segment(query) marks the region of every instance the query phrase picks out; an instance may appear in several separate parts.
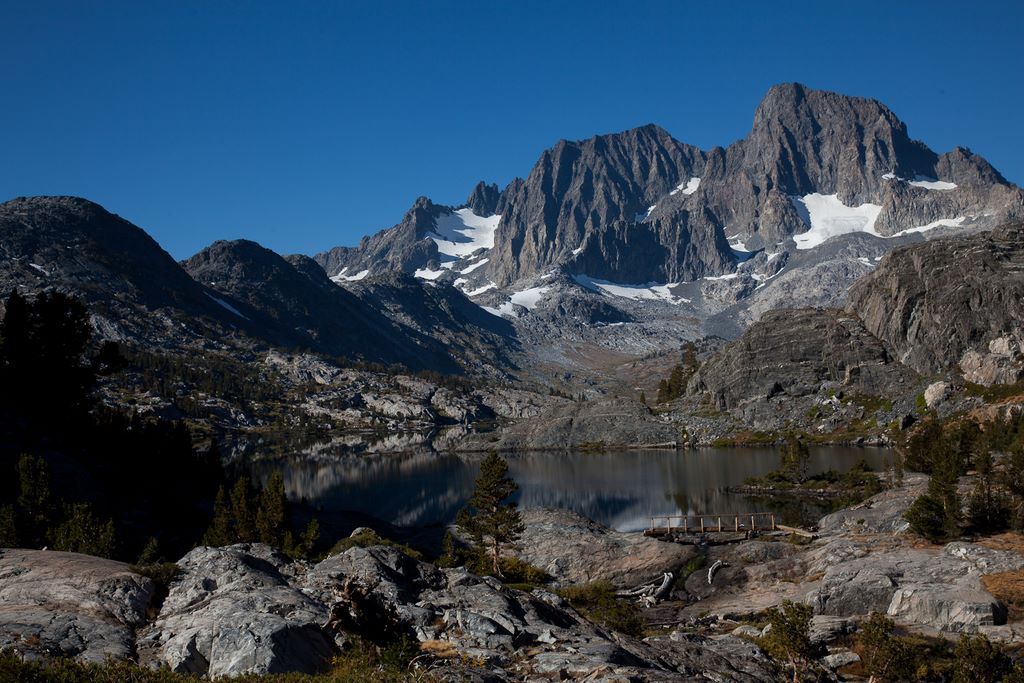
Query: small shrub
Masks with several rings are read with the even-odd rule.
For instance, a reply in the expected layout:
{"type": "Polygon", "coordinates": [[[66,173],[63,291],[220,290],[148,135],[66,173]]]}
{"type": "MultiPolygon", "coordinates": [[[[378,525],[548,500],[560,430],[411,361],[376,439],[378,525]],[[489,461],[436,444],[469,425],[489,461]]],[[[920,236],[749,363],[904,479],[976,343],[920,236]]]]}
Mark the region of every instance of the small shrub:
{"type": "Polygon", "coordinates": [[[913,680],[919,665],[914,650],[906,640],[896,635],[894,622],[881,614],[873,613],[867,621],[861,625],[857,638],[859,652],[864,669],[871,677],[883,680],[913,680]]]}
{"type": "Polygon", "coordinates": [[[965,634],[960,637],[956,647],[953,674],[953,683],[998,683],[1014,673],[1013,661],[1002,648],[988,640],[984,635],[969,636],[965,634]]]}
{"type": "Polygon", "coordinates": [[[621,599],[616,596],[614,587],[608,581],[598,581],[560,589],[556,592],[588,619],[609,629],[637,637],[643,636],[646,625],[639,607],[633,602],[621,599]]]}
{"type": "Polygon", "coordinates": [[[385,546],[394,548],[406,554],[415,559],[419,560],[423,560],[423,554],[407,545],[395,542],[380,536],[371,530],[357,535],[347,537],[340,540],[329,551],[328,555],[336,555],[354,547],[360,547],[385,546]]]}

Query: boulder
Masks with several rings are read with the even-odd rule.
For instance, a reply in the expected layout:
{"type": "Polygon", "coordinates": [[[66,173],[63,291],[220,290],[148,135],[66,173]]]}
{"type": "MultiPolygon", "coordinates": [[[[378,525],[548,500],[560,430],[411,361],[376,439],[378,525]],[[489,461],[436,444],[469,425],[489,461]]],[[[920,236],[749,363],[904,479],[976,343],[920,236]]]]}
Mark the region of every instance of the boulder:
{"type": "Polygon", "coordinates": [[[547,508],[529,508],[522,511],[525,528],[521,541],[519,555],[522,559],[544,570],[557,582],[564,585],[585,583],[595,581],[608,581],[618,588],[632,587],[661,577],[664,572],[677,572],[695,553],[691,546],[662,542],[638,533],[625,533],[613,530],[568,510],[547,508]]]}
{"type": "Polygon", "coordinates": [[[925,403],[929,409],[933,409],[948,398],[952,388],[950,384],[946,382],[936,382],[931,384],[925,389],[924,394],[925,403]]]}
{"type": "Polygon", "coordinates": [[[2,549],[0,553],[0,649],[10,647],[25,657],[70,656],[89,662],[102,662],[109,658],[120,659],[133,656],[135,629],[144,623],[154,588],[150,580],[131,571],[127,564],[75,553],[16,549],[2,549]]]}
{"type": "Polygon", "coordinates": [[[873,612],[886,613],[900,623],[939,631],[975,633],[983,626],[998,626],[1006,623],[1006,608],[982,587],[981,577],[986,574],[1024,568],[1024,556],[1011,551],[1003,551],[963,542],[950,543],[940,550],[928,548],[904,548],[850,556],[848,541],[841,540],[835,544],[847,547],[846,551],[832,552],[828,546],[817,551],[819,562],[828,566],[819,584],[806,596],[817,614],[842,617],[865,616],[873,612]]]}
{"type": "Polygon", "coordinates": [[[329,617],[326,605],[312,599],[293,583],[296,571],[303,567],[261,544],[241,544],[222,548],[202,547],[194,549],[178,562],[181,572],[173,582],[156,622],[141,636],[139,645],[140,659],[168,667],[175,672],[197,674],[213,678],[253,673],[259,674],[295,671],[312,673],[326,668],[334,652],[334,640],[321,629],[329,617]]]}

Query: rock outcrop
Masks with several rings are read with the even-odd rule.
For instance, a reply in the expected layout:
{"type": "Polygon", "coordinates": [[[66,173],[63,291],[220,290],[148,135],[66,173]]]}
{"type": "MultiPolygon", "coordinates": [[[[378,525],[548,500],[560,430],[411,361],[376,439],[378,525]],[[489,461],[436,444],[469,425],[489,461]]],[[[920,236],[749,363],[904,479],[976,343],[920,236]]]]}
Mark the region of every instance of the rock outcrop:
{"type": "Polygon", "coordinates": [[[673,572],[678,575],[679,570],[695,553],[692,547],[673,543],[665,543],[637,534],[622,533],[603,526],[568,510],[547,508],[527,508],[522,511],[525,527],[518,554],[524,560],[546,571],[554,581],[564,585],[588,583],[594,581],[608,581],[618,588],[629,588],[660,578],[664,572],[673,572]]]}
{"type": "Polygon", "coordinates": [[[850,292],[848,309],[860,317],[869,331],[886,343],[900,361],[922,373],[931,374],[959,367],[967,380],[983,384],[1016,382],[1024,376],[1024,325],[1024,224],[1015,224],[970,237],[933,240],[895,250],[883,259],[874,272],[857,282],[850,292]]]}
{"type": "Polygon", "coordinates": [[[133,657],[135,629],[143,625],[154,588],[151,580],[134,573],[123,563],[74,553],[3,548],[0,552],[0,648],[11,648],[23,657],[34,658],[58,656],[75,657],[88,662],[102,663],[109,658],[120,659],[133,657]]]}
{"type": "Polygon", "coordinates": [[[721,680],[719,672],[727,672],[736,680],[773,681],[768,659],[755,647],[735,637],[714,641],[698,636],[642,641],[609,632],[586,621],[557,596],[542,589],[529,593],[509,589],[493,578],[472,576],[463,569],[440,570],[387,547],[353,548],[314,565],[290,561],[261,545],[242,545],[223,548],[198,548],[181,560],[182,574],[174,581],[160,616],[139,642],[143,660],[213,677],[230,674],[314,670],[325,667],[334,648],[352,634],[374,641],[406,635],[422,643],[439,658],[431,669],[457,677],[466,675],[462,662],[473,659],[485,662],[490,681],[532,680],[549,675],[581,677],[600,670],[605,677],[666,681],[721,680]]]}
{"type": "Polygon", "coordinates": [[[511,424],[491,433],[470,436],[459,446],[459,450],[498,450],[502,451],[565,450],[576,448],[634,447],[675,445],[682,440],[679,427],[654,415],[647,406],[631,399],[621,398],[609,398],[580,402],[561,402],[549,407],[530,419],[511,424]]]}
{"type": "Polygon", "coordinates": [[[730,411],[747,402],[765,402],[777,397],[787,399],[817,394],[822,391],[887,395],[912,375],[891,357],[883,344],[869,332],[856,316],[831,309],[774,310],[747,330],[740,339],[725,346],[705,362],[691,379],[687,391],[692,395],[706,394],[715,407],[730,411]]]}

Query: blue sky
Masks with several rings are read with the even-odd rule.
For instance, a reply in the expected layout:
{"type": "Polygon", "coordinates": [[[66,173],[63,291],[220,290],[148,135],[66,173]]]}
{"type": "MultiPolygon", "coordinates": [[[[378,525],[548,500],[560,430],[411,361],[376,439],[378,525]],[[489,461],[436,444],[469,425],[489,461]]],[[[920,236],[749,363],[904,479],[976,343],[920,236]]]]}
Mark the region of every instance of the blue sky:
{"type": "Polygon", "coordinates": [[[282,253],[315,252],[395,224],[419,194],[441,203],[461,203],[478,179],[504,184],[529,170],[543,149],[557,142],[656,122],[682,141],[704,147],[726,145],[747,134],[756,104],[773,83],[789,81],[882,100],[907,123],[911,134],[940,152],[962,144],[983,155],[1011,181],[1024,184],[1024,149],[1020,122],[1024,104],[1024,2],[727,2],[394,2],[188,2],[4,2],[0,6],[0,201],[24,194],[75,194],[92,199],[146,229],[176,258],[186,257],[216,239],[250,238],[282,253]]]}

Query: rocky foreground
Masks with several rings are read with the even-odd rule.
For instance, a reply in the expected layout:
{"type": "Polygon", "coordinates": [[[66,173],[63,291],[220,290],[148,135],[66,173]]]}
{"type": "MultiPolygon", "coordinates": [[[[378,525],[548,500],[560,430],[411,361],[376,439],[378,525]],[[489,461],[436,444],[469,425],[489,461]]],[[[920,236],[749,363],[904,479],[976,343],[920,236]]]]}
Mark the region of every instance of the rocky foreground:
{"type": "Polygon", "coordinates": [[[986,589],[986,576],[1024,570],[1019,537],[931,546],[908,534],[901,515],[924,486],[924,477],[911,476],[900,486],[821,520],[819,538],[802,546],[774,536],[700,549],[612,531],[565,511],[528,510],[522,557],[547,571],[558,586],[604,579],[621,588],[643,583],[668,570],[683,575],[702,551],[709,566],[722,560],[719,571],[696,570],[678,584],[670,599],[646,611],[649,637],[634,638],[594,625],[549,589],[519,591],[461,568],[439,569],[387,546],[355,547],[316,563],[292,560],[261,544],[197,548],[182,558],[166,598],[158,604],[154,583],[121,563],[70,553],[9,549],[0,551],[0,646],[13,648],[26,657],[72,656],[89,661],[130,657],[145,665],[217,677],[230,674],[321,670],[351,638],[389,639],[405,635],[421,643],[423,665],[452,680],[535,680],[539,678],[668,681],[776,680],[777,667],[757,646],[763,610],[791,598],[814,606],[813,638],[830,646],[821,664],[825,671],[857,660],[856,654],[834,643],[873,611],[884,612],[902,626],[927,635],[979,633],[1013,645],[1024,641],[1024,626],[1013,622],[1005,604],[986,589]]]}

